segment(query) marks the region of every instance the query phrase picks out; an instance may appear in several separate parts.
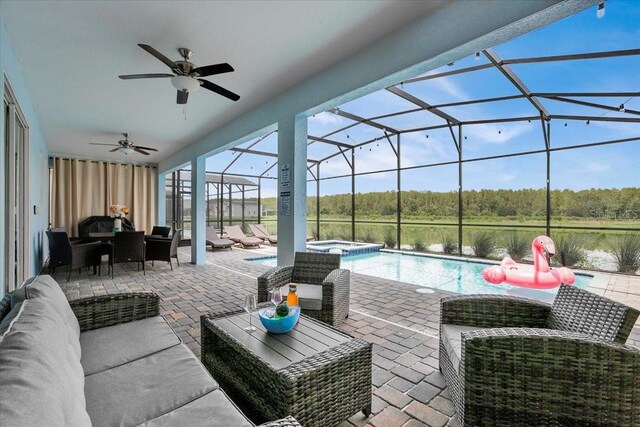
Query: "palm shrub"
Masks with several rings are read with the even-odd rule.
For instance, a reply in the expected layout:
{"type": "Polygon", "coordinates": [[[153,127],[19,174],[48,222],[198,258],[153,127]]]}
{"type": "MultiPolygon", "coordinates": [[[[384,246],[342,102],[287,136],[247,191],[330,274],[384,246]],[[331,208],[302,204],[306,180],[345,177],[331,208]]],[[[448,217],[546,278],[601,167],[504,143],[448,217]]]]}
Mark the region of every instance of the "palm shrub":
{"type": "Polygon", "coordinates": [[[530,243],[525,235],[514,231],[506,234],[502,242],[507,252],[512,259],[516,261],[520,261],[531,252],[529,250],[530,243]]]}
{"type": "Polygon", "coordinates": [[[640,269],[640,235],[632,234],[626,234],[611,238],[606,242],[611,252],[615,256],[617,267],[617,271],[624,273],[634,273],[640,269]]]}
{"type": "Polygon", "coordinates": [[[416,234],[414,239],[413,242],[413,248],[415,251],[419,251],[421,252],[426,250],[426,245],[424,240],[424,236],[421,234],[416,234]]]}
{"type": "Polygon", "coordinates": [[[560,234],[554,241],[556,251],[554,257],[562,266],[573,266],[584,261],[585,257],[585,250],[586,242],[582,235],[574,235],[571,236],[560,234]]]}
{"type": "Polygon", "coordinates": [[[387,248],[395,248],[397,242],[396,237],[397,239],[396,233],[394,229],[389,227],[384,229],[383,236],[383,241],[385,244],[387,248]]]}
{"type": "Polygon", "coordinates": [[[372,243],[376,240],[370,228],[366,227],[363,231],[360,237],[361,240],[366,243],[372,243]]]}
{"type": "Polygon", "coordinates": [[[456,246],[456,242],[454,237],[451,233],[445,232],[444,231],[441,235],[441,239],[442,243],[443,253],[450,255],[455,253],[457,249],[456,246]]]}
{"type": "Polygon", "coordinates": [[[487,232],[483,231],[474,233],[471,238],[471,246],[474,253],[476,257],[484,258],[488,258],[496,249],[495,241],[493,235],[487,232]]]}

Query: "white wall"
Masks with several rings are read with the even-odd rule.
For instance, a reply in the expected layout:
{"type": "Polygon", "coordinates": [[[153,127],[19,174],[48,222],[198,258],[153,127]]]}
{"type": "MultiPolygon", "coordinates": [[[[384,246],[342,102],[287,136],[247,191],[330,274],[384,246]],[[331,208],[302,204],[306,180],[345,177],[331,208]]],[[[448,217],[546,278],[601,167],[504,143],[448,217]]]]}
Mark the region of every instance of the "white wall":
{"type": "MultiPolygon", "coordinates": [[[[48,217],[48,209],[49,177],[47,164],[49,155],[47,142],[41,129],[37,115],[31,100],[27,84],[23,79],[19,63],[6,30],[4,23],[0,17],[0,70],[2,70],[0,77],[0,98],[4,98],[4,79],[7,78],[15,94],[18,103],[27,120],[29,128],[29,153],[30,167],[29,180],[30,190],[28,218],[30,229],[30,238],[29,245],[31,256],[29,270],[31,275],[38,274],[49,251],[44,246],[48,217]],[[34,205],[38,207],[40,213],[34,214],[33,209],[34,205]]],[[[7,210],[5,204],[5,179],[4,175],[5,161],[4,140],[3,148],[0,152],[0,204],[0,256],[0,277],[4,281],[7,259],[5,252],[5,227],[7,210]]],[[[0,129],[4,129],[4,111],[0,116],[0,129]]],[[[2,295],[4,288],[4,284],[0,288],[0,295],[2,295]]]]}

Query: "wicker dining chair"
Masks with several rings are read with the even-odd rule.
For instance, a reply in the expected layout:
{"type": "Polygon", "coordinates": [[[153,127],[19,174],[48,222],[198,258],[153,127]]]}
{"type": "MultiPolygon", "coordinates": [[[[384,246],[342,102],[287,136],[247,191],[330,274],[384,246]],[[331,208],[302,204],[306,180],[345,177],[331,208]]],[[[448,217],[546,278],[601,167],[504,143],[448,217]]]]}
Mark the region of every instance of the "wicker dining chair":
{"type": "Polygon", "coordinates": [[[171,271],[173,271],[172,258],[176,259],[178,266],[180,265],[177,251],[182,229],[176,229],[172,237],[171,238],[155,237],[151,237],[147,236],[146,240],[146,250],[145,261],[152,261],[152,267],[155,260],[164,261],[168,262],[170,265],[171,271]]]}
{"type": "Polygon", "coordinates": [[[293,282],[298,284],[298,290],[300,298],[300,305],[302,313],[337,327],[349,315],[350,283],[350,270],[340,269],[340,254],[296,252],[293,266],[282,266],[271,269],[258,278],[258,302],[268,301],[268,291],[275,287],[281,287],[293,282]],[[309,288],[313,297],[306,301],[302,293],[304,287],[311,285],[320,289],[309,288]]]}
{"type": "Polygon", "coordinates": [[[71,272],[76,269],[80,272],[82,268],[91,267],[96,268],[100,269],[101,263],[101,242],[77,243],[73,243],[70,239],[66,231],[59,231],[47,230],[47,235],[49,243],[49,270],[55,278],[55,272],[58,267],[68,265],[69,269],[67,276],[67,282],[70,280],[71,272]]]}
{"type": "Polygon", "coordinates": [[[137,231],[133,232],[119,232],[115,234],[111,247],[111,253],[109,259],[109,263],[112,279],[114,276],[114,266],[116,263],[135,262],[138,264],[138,272],[140,268],[140,264],[142,264],[144,274],[146,275],[145,262],[145,250],[146,246],[145,241],[144,231],[137,231]]]}
{"type": "Polygon", "coordinates": [[[447,297],[441,300],[441,318],[439,362],[461,424],[469,426],[578,426],[623,426],[640,425],[640,350],[624,344],[639,314],[638,310],[578,288],[562,284],[552,305],[524,298],[494,295],[467,295],[447,297]]]}

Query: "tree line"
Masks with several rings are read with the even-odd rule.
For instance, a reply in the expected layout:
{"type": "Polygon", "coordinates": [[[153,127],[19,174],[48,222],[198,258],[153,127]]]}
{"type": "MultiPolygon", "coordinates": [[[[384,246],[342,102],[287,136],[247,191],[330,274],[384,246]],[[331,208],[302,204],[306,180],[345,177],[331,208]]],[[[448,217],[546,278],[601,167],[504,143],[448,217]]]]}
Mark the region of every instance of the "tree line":
{"type": "MultiPolygon", "coordinates": [[[[551,209],[554,216],[601,219],[640,220],[640,187],[617,189],[594,189],[575,191],[566,189],[551,191],[551,209]]],[[[521,189],[519,190],[465,190],[462,194],[463,211],[465,216],[490,217],[546,217],[546,189],[521,189]]],[[[401,204],[403,218],[420,217],[449,217],[458,215],[458,192],[410,191],[401,191],[401,204]]],[[[355,194],[356,216],[373,218],[396,216],[397,196],[395,191],[380,192],[359,193],[355,194]]],[[[351,215],[351,193],[346,194],[326,195],[320,197],[320,212],[322,216],[333,216],[338,217],[351,215]]],[[[316,210],[316,196],[309,196],[307,205],[308,215],[315,216],[316,210]]],[[[266,198],[262,200],[264,206],[275,206],[276,202],[275,198],[266,198]]]]}

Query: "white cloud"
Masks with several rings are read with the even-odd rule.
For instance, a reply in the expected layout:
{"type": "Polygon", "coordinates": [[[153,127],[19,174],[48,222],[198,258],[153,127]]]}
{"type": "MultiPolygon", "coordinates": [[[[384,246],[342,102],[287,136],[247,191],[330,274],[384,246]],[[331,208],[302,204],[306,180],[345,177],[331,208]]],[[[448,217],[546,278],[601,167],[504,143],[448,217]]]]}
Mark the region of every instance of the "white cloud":
{"type": "Polygon", "coordinates": [[[342,125],[344,122],[343,118],[335,114],[326,111],[324,112],[318,113],[308,118],[309,121],[318,123],[324,125],[330,124],[333,125],[342,125]]]}

